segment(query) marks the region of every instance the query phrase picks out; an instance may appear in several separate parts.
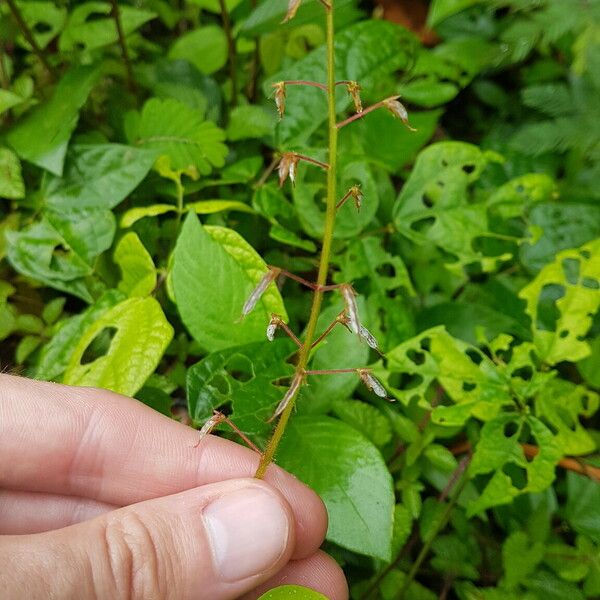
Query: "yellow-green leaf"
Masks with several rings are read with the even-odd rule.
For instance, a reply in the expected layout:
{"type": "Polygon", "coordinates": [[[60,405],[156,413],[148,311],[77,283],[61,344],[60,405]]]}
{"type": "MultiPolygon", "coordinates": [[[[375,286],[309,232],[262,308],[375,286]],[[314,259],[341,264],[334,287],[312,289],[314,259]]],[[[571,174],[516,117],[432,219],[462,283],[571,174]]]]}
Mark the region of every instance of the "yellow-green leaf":
{"type": "Polygon", "coordinates": [[[128,232],[120,241],[115,249],[114,258],[121,270],[122,276],[117,288],[130,297],[141,297],[148,296],[154,289],[156,285],[156,270],[152,258],[142,243],[137,234],[133,232],[128,232]]]}

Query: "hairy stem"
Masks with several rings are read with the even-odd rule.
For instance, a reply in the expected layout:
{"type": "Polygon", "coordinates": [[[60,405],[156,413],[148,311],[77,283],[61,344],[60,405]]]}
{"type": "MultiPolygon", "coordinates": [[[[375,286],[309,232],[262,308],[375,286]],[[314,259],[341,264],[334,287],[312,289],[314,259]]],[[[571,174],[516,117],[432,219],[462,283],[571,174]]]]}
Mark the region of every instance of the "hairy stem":
{"type": "MultiPolygon", "coordinates": [[[[334,25],[333,14],[333,4],[326,9],[327,45],[327,64],[328,86],[327,92],[328,106],[328,157],[329,167],[327,171],[327,199],[325,223],[316,290],[314,292],[312,304],[304,342],[300,352],[296,372],[304,374],[308,362],[323,298],[323,288],[327,280],[336,211],[336,192],[337,135],[335,103],[334,25]]],[[[261,458],[255,477],[262,479],[274,457],[294,407],[297,396],[297,392],[292,398],[281,415],[273,433],[261,458]]]]}
{"type": "Polygon", "coordinates": [[[114,20],[122,56],[126,71],[128,86],[131,92],[135,92],[136,88],[133,72],[125,37],[124,31],[122,26],[121,17],[118,5],[117,0],[111,0],[112,9],[111,13],[114,20]]]}
{"type": "Polygon", "coordinates": [[[53,68],[49,64],[43,51],[37,43],[30,28],[28,26],[18,8],[14,0],[6,0],[13,17],[15,20],[23,36],[31,47],[33,51],[40,61],[52,80],[56,80],[56,75],[53,68]]]}
{"type": "Polygon", "coordinates": [[[219,0],[219,4],[221,12],[221,16],[224,30],[226,36],[228,48],[228,56],[229,70],[232,87],[232,92],[231,105],[236,107],[237,101],[237,75],[236,52],[236,48],[232,30],[230,17],[225,0],[219,0]]]}

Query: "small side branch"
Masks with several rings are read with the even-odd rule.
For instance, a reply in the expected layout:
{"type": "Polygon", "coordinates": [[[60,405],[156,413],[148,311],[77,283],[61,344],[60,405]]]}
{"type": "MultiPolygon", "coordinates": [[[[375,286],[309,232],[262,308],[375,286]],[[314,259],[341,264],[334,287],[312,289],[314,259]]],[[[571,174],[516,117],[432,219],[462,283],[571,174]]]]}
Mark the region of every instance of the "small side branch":
{"type": "Polygon", "coordinates": [[[12,15],[16,22],[23,36],[31,47],[34,53],[38,58],[47,72],[51,80],[56,80],[56,73],[47,60],[42,49],[40,47],[36,41],[31,30],[25,21],[16,4],[15,0],[6,0],[12,15]]]}
{"type": "Polygon", "coordinates": [[[326,92],[329,90],[326,85],[318,82],[307,80],[286,80],[281,82],[286,85],[301,85],[315,87],[320,89],[326,92]]]}
{"type": "Polygon", "coordinates": [[[117,0],[110,0],[112,7],[111,15],[114,19],[119,41],[122,56],[125,66],[127,77],[128,86],[131,92],[135,92],[136,88],[132,67],[126,42],[126,40],[121,20],[120,11],[118,5],[117,0]]]}
{"type": "Polygon", "coordinates": [[[231,105],[234,106],[237,104],[237,59],[235,41],[233,35],[230,16],[226,4],[225,0],[219,0],[219,3],[224,32],[226,36],[228,48],[228,57],[230,77],[232,84],[232,94],[231,105]]]}

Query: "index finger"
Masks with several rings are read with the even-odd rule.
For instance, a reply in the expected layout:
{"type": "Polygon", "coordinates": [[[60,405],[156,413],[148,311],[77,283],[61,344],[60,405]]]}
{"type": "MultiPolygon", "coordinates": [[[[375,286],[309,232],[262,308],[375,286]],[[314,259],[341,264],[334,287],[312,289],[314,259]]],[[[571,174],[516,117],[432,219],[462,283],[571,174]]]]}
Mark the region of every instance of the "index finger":
{"type": "MultiPolygon", "coordinates": [[[[176,493],[190,488],[228,479],[253,476],[260,459],[255,452],[222,438],[208,436],[198,445],[198,432],[162,415],[135,400],[103,390],[71,387],[0,374],[0,488],[75,495],[121,506],[176,493]]],[[[265,480],[279,490],[289,502],[295,514],[297,539],[296,558],[311,555],[322,542],[327,528],[327,518],[323,503],[313,491],[277,466],[271,466],[265,480]]]]}

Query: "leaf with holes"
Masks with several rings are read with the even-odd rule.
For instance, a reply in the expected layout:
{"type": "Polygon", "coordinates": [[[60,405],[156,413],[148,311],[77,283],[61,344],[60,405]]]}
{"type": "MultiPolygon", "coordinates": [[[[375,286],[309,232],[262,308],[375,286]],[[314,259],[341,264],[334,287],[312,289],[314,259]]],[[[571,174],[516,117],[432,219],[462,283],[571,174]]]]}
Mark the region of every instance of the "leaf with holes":
{"type": "Polygon", "coordinates": [[[172,283],[178,309],[184,323],[196,340],[207,350],[212,351],[265,339],[265,331],[272,312],[287,320],[287,316],[283,302],[275,284],[270,285],[259,301],[255,309],[241,321],[242,308],[247,298],[267,271],[267,266],[253,248],[235,231],[223,227],[202,226],[194,213],[188,213],[174,252],[172,271],[172,283]]]}
{"type": "Polygon", "coordinates": [[[203,175],[209,174],[213,167],[223,167],[227,153],[227,148],[223,143],[226,133],[211,121],[204,121],[196,111],[176,99],[163,100],[152,98],[145,103],[141,113],[128,113],[125,124],[127,136],[131,144],[141,148],[150,149],[162,155],[168,155],[173,170],[195,168],[203,175]]]}
{"type": "Polygon", "coordinates": [[[548,364],[552,365],[564,360],[577,361],[589,356],[590,348],[584,338],[592,323],[592,318],[600,305],[600,239],[588,243],[577,249],[571,249],[560,252],[553,262],[543,268],[533,281],[522,289],[519,296],[527,301],[527,312],[532,320],[533,336],[541,359],[548,364]],[[540,303],[552,293],[554,300],[552,307],[553,314],[550,323],[541,321],[540,303]]]}
{"type": "Polygon", "coordinates": [[[544,491],[555,479],[555,467],[562,456],[561,447],[551,432],[540,420],[533,416],[521,417],[517,413],[500,415],[483,426],[468,472],[472,477],[484,474],[492,475],[479,497],[468,505],[468,512],[470,516],[478,514],[491,507],[509,503],[518,495],[544,491]],[[523,434],[524,427],[528,428],[539,450],[537,455],[529,462],[519,441],[523,434]]]}
{"type": "Polygon", "coordinates": [[[370,442],[353,428],[329,417],[298,417],[290,421],[278,452],[278,463],[295,475],[319,494],[327,506],[329,517],[328,540],[359,553],[387,560],[391,559],[392,515],[394,508],[394,496],[391,477],[379,452],[370,442]]]}
{"type": "Polygon", "coordinates": [[[294,372],[293,366],[286,363],[286,359],[293,351],[294,347],[289,340],[281,339],[270,343],[266,341],[236,347],[212,353],[188,370],[187,379],[187,396],[189,413],[195,425],[200,426],[213,415],[214,410],[230,404],[233,409],[232,418],[236,425],[259,442],[265,441],[273,426],[268,422],[286,391],[286,383],[294,372]]]}
{"type": "Polygon", "coordinates": [[[64,384],[73,385],[103,387],[125,395],[132,396],[141,388],[146,380],[155,370],[173,336],[173,328],[167,321],[160,305],[154,298],[130,298],[111,308],[84,331],[74,351],[64,377],[64,384]],[[109,336],[108,347],[100,349],[103,354],[86,362],[86,351],[91,350],[96,339],[102,341],[102,336],[109,336]]]}

